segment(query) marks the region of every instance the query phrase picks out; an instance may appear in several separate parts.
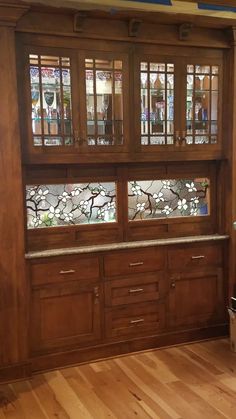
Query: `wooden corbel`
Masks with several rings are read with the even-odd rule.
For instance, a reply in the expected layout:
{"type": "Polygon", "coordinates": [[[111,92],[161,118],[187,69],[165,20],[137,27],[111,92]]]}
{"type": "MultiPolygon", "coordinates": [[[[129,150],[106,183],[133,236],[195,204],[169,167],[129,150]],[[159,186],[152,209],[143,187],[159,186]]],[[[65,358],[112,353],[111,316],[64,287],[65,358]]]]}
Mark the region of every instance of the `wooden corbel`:
{"type": "Polygon", "coordinates": [[[184,23],[179,26],[179,40],[183,41],[188,40],[190,34],[193,27],[193,24],[191,23],[184,23]]]}
{"type": "Polygon", "coordinates": [[[142,20],[134,19],[130,19],[129,22],[129,34],[128,32],[129,37],[137,37],[138,35],[138,34],[142,20]]]}
{"type": "Polygon", "coordinates": [[[82,33],[84,30],[84,23],[87,16],[87,13],[82,11],[77,13],[74,16],[74,32],[77,32],[82,33]]]}
{"type": "Polygon", "coordinates": [[[234,26],[231,27],[226,29],[226,32],[225,30],[226,36],[228,41],[231,46],[236,46],[236,27],[234,26]]]}

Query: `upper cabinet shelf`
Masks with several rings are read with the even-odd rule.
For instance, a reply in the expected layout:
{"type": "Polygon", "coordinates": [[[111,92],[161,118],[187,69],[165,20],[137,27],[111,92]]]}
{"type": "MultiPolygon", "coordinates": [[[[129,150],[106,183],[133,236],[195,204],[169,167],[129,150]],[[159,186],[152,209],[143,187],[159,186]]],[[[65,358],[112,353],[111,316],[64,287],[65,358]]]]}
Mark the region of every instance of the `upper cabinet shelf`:
{"type": "Polygon", "coordinates": [[[222,137],[222,54],[220,50],[215,54],[207,54],[205,50],[198,50],[197,58],[183,48],[183,57],[173,51],[173,55],[152,54],[158,48],[150,47],[141,52],[141,47],[135,48],[116,43],[113,53],[111,50],[70,48],[27,47],[25,51],[24,73],[25,77],[24,87],[20,88],[24,102],[28,106],[22,108],[22,138],[25,161],[32,163],[118,162],[193,159],[200,158],[200,154],[204,149],[207,159],[220,158],[222,137]],[[185,157],[180,156],[184,151],[185,157]]]}

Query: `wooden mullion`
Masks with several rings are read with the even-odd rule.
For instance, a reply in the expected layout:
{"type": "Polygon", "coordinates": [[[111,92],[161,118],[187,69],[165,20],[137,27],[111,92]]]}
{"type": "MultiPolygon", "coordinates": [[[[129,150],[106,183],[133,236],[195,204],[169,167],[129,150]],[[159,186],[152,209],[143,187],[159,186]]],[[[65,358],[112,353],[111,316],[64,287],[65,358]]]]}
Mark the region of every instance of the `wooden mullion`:
{"type": "Polygon", "coordinates": [[[148,141],[149,145],[151,144],[150,137],[150,131],[151,117],[150,100],[150,68],[150,63],[148,60],[147,65],[147,90],[148,96],[147,94],[148,106],[148,141]]]}
{"type": "Polygon", "coordinates": [[[192,97],[193,109],[193,127],[192,131],[193,135],[193,144],[195,144],[195,133],[196,129],[195,118],[195,100],[196,96],[195,89],[195,79],[196,75],[195,70],[195,65],[193,65],[194,69],[193,74],[193,93],[192,97]]]}
{"type": "Polygon", "coordinates": [[[43,101],[42,84],[42,73],[41,60],[41,56],[39,53],[38,57],[38,61],[39,77],[39,85],[40,103],[41,121],[41,129],[42,147],[46,146],[45,145],[45,141],[44,126],[44,118],[43,105],[43,101]]]}
{"type": "Polygon", "coordinates": [[[112,122],[111,120],[112,124],[112,146],[113,144],[113,137],[114,139],[114,145],[118,144],[117,143],[116,133],[115,118],[115,73],[114,64],[114,60],[112,60],[112,122]]]}
{"type": "Polygon", "coordinates": [[[164,72],[165,78],[165,117],[164,121],[165,129],[165,145],[167,145],[167,80],[168,76],[167,69],[167,63],[165,63],[165,74],[164,72]]]}
{"type": "Polygon", "coordinates": [[[209,94],[210,98],[209,99],[209,116],[208,120],[209,126],[209,144],[211,144],[211,126],[212,118],[211,114],[212,106],[212,65],[210,65],[210,77],[209,94]]]}
{"type": "Polygon", "coordinates": [[[95,138],[95,144],[97,147],[98,135],[98,128],[97,111],[97,97],[96,80],[96,71],[95,62],[95,58],[93,58],[93,81],[94,99],[94,120],[95,138]]]}
{"type": "Polygon", "coordinates": [[[62,70],[61,57],[59,57],[59,65],[60,83],[60,87],[61,105],[61,136],[63,143],[64,146],[65,144],[65,128],[64,123],[65,125],[64,114],[64,104],[63,85],[62,70]]]}

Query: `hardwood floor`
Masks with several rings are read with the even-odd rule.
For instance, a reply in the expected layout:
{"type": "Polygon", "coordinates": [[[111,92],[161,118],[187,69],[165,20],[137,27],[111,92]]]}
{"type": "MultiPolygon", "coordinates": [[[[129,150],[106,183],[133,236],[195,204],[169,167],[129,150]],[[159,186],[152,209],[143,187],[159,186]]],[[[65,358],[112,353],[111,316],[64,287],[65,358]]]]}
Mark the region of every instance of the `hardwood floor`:
{"type": "Polygon", "coordinates": [[[115,418],[122,419],[137,418],[144,419],[148,418],[163,419],[205,419],[236,418],[236,355],[230,351],[228,339],[211,341],[145,352],[104,361],[59,370],[38,375],[29,380],[0,386],[0,419],[43,419],[47,418],[72,419],[96,419],[115,418]]]}

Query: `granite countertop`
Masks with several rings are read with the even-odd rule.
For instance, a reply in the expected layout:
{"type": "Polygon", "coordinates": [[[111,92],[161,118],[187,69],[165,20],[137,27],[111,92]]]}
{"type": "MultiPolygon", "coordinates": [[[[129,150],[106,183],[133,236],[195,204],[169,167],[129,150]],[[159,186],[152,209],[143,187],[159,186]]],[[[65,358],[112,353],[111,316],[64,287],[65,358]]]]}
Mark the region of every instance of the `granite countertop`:
{"type": "Polygon", "coordinates": [[[127,242],[114,243],[99,245],[85,246],[81,246],[70,248],[64,248],[34,251],[29,252],[25,254],[26,259],[33,259],[37,258],[58,256],[75,254],[92,253],[106,251],[128,249],[132,249],[144,247],[171,245],[172,244],[182,244],[199,242],[212,241],[226,240],[230,237],[227,235],[211,234],[213,235],[208,235],[192,236],[172,238],[150,240],[127,242]]]}

